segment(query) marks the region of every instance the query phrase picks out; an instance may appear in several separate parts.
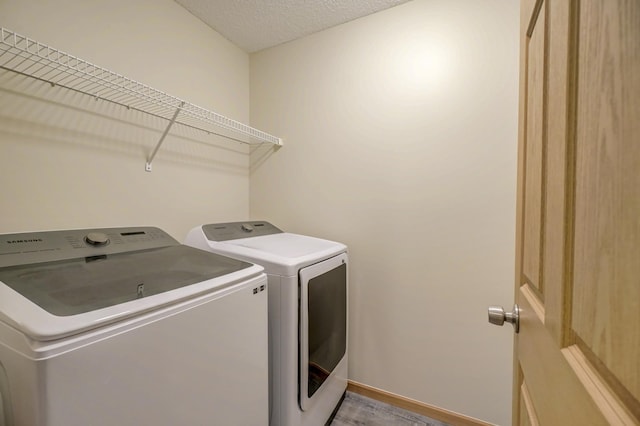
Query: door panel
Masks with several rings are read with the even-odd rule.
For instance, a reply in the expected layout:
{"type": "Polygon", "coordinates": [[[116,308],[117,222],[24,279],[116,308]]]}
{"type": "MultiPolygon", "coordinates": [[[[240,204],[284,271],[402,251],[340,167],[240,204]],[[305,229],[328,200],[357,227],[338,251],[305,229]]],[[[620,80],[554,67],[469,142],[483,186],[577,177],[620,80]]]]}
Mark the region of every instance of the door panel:
{"type": "Polygon", "coordinates": [[[635,400],[640,399],[640,215],[640,105],[636,98],[640,92],[640,7],[637,2],[608,0],[597,2],[582,2],[580,10],[580,36],[577,123],[577,138],[575,258],[572,327],[587,348],[632,395],[635,400]],[[621,30],[627,31],[627,38],[617,37],[621,30]]]}
{"type": "Polygon", "coordinates": [[[569,21],[571,14],[571,1],[556,1],[550,5],[550,12],[546,20],[548,39],[554,42],[549,43],[546,59],[548,71],[546,77],[548,100],[545,106],[547,131],[545,165],[544,222],[542,257],[542,273],[545,283],[545,308],[546,312],[545,325],[559,346],[563,342],[568,330],[568,324],[564,317],[570,314],[565,305],[570,298],[571,287],[563,285],[569,269],[564,267],[571,259],[565,259],[565,244],[571,244],[570,235],[566,230],[572,228],[572,218],[569,210],[573,204],[571,185],[574,167],[572,145],[566,143],[566,139],[571,139],[574,128],[567,118],[567,114],[573,114],[574,103],[570,101],[575,94],[572,86],[567,84],[567,73],[569,65],[569,46],[570,42],[569,21]]]}
{"type": "Polygon", "coordinates": [[[522,408],[520,414],[520,424],[524,426],[539,426],[539,422],[535,413],[531,400],[528,389],[525,382],[523,382],[521,387],[520,396],[520,405],[522,408]]]}
{"type": "Polygon", "coordinates": [[[636,0],[521,0],[521,63],[516,280],[516,301],[521,307],[520,329],[514,348],[514,425],[573,425],[640,424],[640,228],[640,3],[636,0]]]}
{"type": "Polygon", "coordinates": [[[545,33],[544,29],[545,21],[544,10],[537,9],[541,11],[532,18],[532,33],[529,39],[527,49],[527,85],[526,114],[526,155],[524,205],[527,214],[524,219],[524,231],[523,274],[526,280],[537,289],[542,290],[540,280],[540,251],[542,216],[541,206],[543,158],[543,131],[544,63],[545,33]]]}
{"type": "MultiPolygon", "coordinates": [[[[526,284],[521,287],[517,300],[521,309],[520,330],[517,340],[518,359],[529,393],[532,406],[529,411],[536,412],[540,425],[606,425],[607,423],[594,402],[570,368],[544,323],[545,313],[544,306],[533,290],[526,284]],[[578,409],[570,409],[566,407],[581,407],[578,409]]],[[[527,409],[520,406],[520,410],[527,409]]]]}

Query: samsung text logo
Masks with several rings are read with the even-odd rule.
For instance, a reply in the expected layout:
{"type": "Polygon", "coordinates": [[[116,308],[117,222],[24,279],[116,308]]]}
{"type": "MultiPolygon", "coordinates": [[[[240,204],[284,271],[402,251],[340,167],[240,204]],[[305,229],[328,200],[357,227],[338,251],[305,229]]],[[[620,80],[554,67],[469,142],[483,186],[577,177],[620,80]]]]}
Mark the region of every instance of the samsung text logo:
{"type": "Polygon", "coordinates": [[[5,241],[9,244],[24,243],[38,242],[42,242],[43,240],[38,238],[37,239],[33,239],[15,240],[11,240],[5,241]]]}

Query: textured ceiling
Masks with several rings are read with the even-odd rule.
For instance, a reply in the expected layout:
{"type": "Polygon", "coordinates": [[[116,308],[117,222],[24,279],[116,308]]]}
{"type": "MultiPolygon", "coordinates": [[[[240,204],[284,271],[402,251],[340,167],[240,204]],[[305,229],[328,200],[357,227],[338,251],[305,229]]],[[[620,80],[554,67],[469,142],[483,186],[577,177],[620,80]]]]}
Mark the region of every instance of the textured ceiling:
{"type": "Polygon", "coordinates": [[[403,3],[409,0],[241,0],[175,0],[180,4],[219,33],[247,52],[254,52],[305,36],[391,7],[403,3]]]}

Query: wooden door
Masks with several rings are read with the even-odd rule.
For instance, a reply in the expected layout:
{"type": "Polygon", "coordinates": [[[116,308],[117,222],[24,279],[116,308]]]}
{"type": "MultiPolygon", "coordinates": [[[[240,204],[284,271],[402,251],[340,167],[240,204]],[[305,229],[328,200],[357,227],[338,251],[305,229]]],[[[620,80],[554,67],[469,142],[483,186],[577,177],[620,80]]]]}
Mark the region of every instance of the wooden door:
{"type": "Polygon", "coordinates": [[[520,307],[520,332],[516,336],[514,348],[514,425],[573,425],[640,424],[640,0],[521,0],[520,114],[517,223],[516,300],[520,307]]]}

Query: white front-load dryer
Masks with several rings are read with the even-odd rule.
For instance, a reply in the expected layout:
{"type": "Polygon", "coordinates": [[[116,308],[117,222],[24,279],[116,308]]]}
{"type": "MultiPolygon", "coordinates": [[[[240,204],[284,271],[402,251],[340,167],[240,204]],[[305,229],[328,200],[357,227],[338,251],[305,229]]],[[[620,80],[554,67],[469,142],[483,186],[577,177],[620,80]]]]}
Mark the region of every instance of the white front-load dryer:
{"type": "Polygon", "coordinates": [[[270,420],[270,426],[324,426],[339,405],[346,390],[348,353],[347,348],[347,270],[348,264],[347,247],[343,244],[313,237],[283,232],[266,221],[211,224],[196,227],[187,234],[185,244],[263,266],[268,277],[270,420]]]}
{"type": "Polygon", "coordinates": [[[264,426],[268,423],[267,300],[266,276],[262,267],[179,244],[176,240],[158,228],[141,227],[37,232],[0,235],[0,426],[106,426],[243,425],[264,426]]]}

